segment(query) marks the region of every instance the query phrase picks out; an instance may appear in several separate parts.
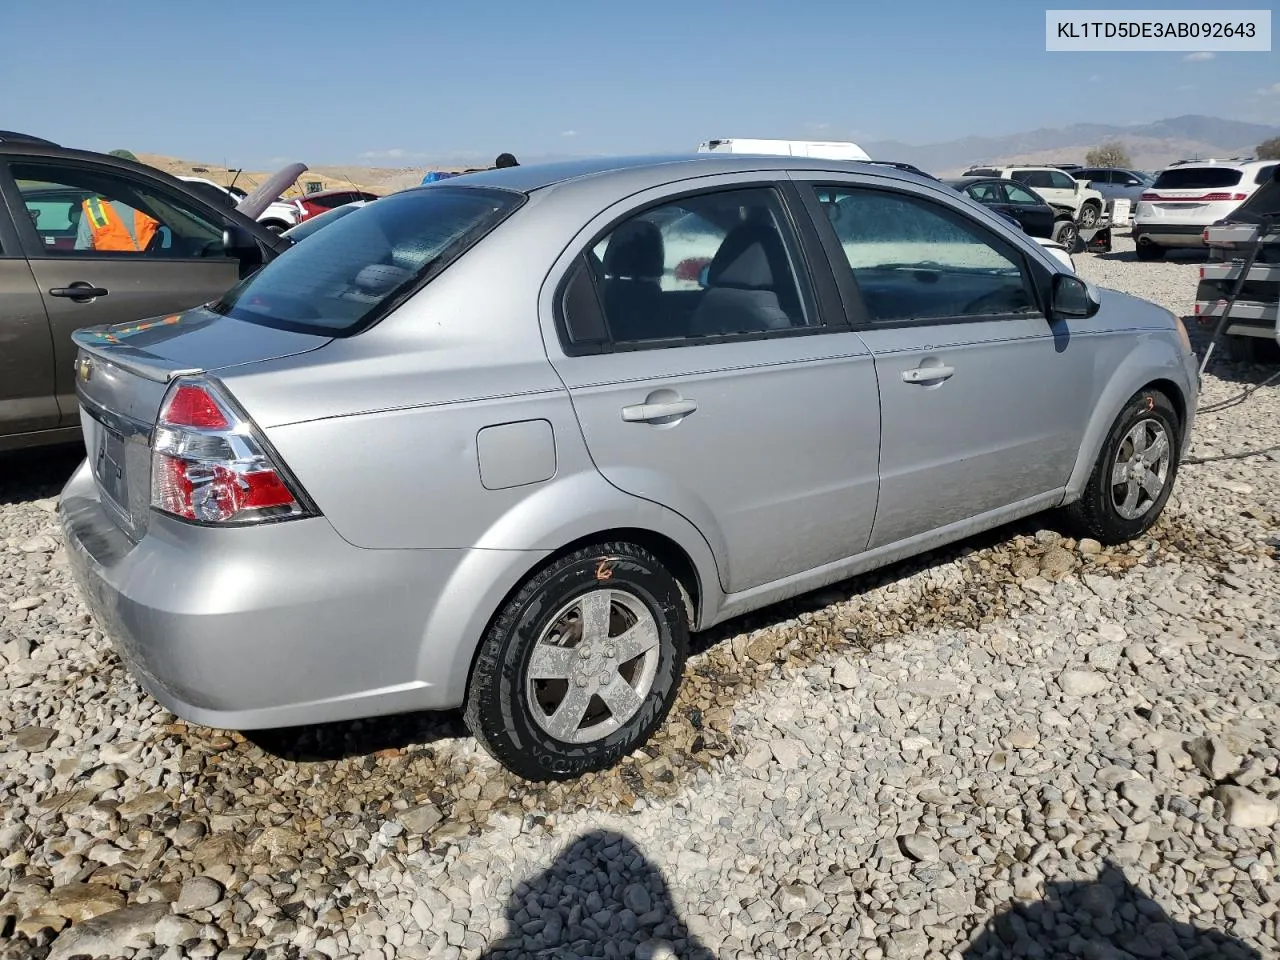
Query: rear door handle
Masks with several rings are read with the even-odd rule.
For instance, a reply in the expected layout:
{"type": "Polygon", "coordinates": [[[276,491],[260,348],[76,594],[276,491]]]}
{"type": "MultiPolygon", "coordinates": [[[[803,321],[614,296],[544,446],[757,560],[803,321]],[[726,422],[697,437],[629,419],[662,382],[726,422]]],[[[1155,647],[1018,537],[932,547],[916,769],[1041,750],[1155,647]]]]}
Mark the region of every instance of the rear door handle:
{"type": "Polygon", "coordinates": [[[52,296],[72,299],[78,301],[85,301],[108,295],[109,290],[80,281],[72,283],[68,286],[51,288],[48,292],[52,296]]]}
{"type": "Polygon", "coordinates": [[[925,366],[904,370],[901,375],[904,382],[911,383],[929,383],[948,379],[955,374],[955,369],[949,366],[939,365],[937,366],[925,366]]]}
{"type": "Polygon", "coordinates": [[[626,422],[648,422],[661,419],[687,415],[697,411],[697,402],[688,398],[673,401],[630,405],[622,408],[622,419],[626,422]]]}

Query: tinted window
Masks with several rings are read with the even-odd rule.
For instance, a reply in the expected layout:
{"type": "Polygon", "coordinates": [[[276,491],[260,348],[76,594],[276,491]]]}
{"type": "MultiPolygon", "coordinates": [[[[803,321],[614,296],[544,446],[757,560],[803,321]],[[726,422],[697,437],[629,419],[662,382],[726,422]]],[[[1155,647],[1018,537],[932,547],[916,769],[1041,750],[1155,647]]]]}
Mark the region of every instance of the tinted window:
{"type": "Polygon", "coordinates": [[[854,274],[871,319],[877,322],[990,316],[1035,310],[1035,302],[1014,250],[958,212],[926,200],[885,191],[854,189],[818,188],[818,194],[854,274]]]}
{"type": "Polygon", "coordinates": [[[1010,178],[1033,188],[1044,188],[1054,186],[1050,171],[1030,170],[1011,171],[1010,178]]]}
{"type": "Polygon", "coordinates": [[[99,168],[37,161],[12,164],[11,168],[28,215],[45,251],[51,254],[167,258],[223,257],[222,225],[191,205],[189,198],[142,180],[99,168]]]}
{"type": "Polygon", "coordinates": [[[1051,186],[1056,189],[1074,190],[1076,182],[1073,177],[1065,173],[1058,171],[1054,171],[1049,174],[1051,186]]]}
{"type": "Polygon", "coordinates": [[[1011,181],[1004,184],[1004,190],[1009,203],[1028,205],[1039,205],[1043,202],[1028,190],[1011,181]]]}
{"type": "Polygon", "coordinates": [[[209,202],[220,206],[233,207],[238,201],[226,192],[214,185],[198,181],[185,181],[187,188],[209,202]]]}
{"type": "Polygon", "coordinates": [[[756,334],[815,324],[801,277],[798,247],[784,208],[774,190],[757,188],[703,194],[650,208],[619,224],[593,246],[588,256],[611,339],[620,343],[659,341],[671,346],[710,337],[756,334]]]}
{"type": "Polygon", "coordinates": [[[406,192],[363,207],[317,231],[308,241],[293,247],[232,289],[215,307],[218,312],[250,322],[325,335],[346,335],[360,331],[381,307],[438,273],[518,206],[524,197],[511,191],[440,187],[406,192]]]}
{"type": "Polygon", "coordinates": [[[1092,181],[1104,183],[1112,182],[1113,172],[1103,169],[1082,169],[1074,172],[1074,177],[1079,180],[1092,181]]]}
{"type": "Polygon", "coordinates": [[[1278,166],[1274,165],[1265,166],[1259,169],[1254,178],[1254,183],[1261,185],[1272,179],[1272,178],[1278,166]]]}
{"type": "Polygon", "coordinates": [[[1242,172],[1230,168],[1216,167],[1176,167],[1160,172],[1153,186],[1157,189],[1199,189],[1229,187],[1239,184],[1242,172]]]}

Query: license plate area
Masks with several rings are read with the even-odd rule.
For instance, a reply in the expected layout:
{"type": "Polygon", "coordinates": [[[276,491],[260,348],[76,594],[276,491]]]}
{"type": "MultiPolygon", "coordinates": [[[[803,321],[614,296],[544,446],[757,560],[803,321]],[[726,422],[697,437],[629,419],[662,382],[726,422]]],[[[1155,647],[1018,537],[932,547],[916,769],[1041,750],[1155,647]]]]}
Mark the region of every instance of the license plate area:
{"type": "Polygon", "coordinates": [[[101,492],[107,496],[118,510],[127,512],[129,501],[128,490],[127,461],[124,438],[105,425],[95,419],[91,446],[87,451],[91,459],[93,475],[101,492]]]}

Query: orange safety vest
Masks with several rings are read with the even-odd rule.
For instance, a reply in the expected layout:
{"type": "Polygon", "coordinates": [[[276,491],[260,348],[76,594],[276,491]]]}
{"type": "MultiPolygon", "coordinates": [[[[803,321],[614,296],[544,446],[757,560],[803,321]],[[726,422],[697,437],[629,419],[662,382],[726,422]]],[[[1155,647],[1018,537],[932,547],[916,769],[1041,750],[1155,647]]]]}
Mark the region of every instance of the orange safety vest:
{"type": "Polygon", "coordinates": [[[99,197],[92,197],[83,202],[82,207],[90,226],[93,249],[100,251],[122,251],[137,252],[144,251],[159,227],[158,221],[139,211],[134,210],[133,232],[120,220],[114,207],[99,197]]]}

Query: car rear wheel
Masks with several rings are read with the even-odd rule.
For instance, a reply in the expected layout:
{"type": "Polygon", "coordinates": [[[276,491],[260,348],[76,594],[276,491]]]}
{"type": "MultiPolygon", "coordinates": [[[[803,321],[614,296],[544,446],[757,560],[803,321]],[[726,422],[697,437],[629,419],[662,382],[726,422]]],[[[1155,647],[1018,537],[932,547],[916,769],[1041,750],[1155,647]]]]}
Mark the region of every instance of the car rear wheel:
{"type": "Polygon", "coordinates": [[[630,543],[606,543],[583,549],[562,557],[532,577],[500,610],[483,639],[472,674],[464,714],[470,732],[498,762],[521,777],[534,781],[571,779],[610,766],[644,743],[664,720],[674,700],[686,656],[689,614],[685,596],[676,580],[651,552],[630,543]]]}
{"type": "Polygon", "coordinates": [[[1164,248],[1150,241],[1145,241],[1137,243],[1136,252],[1137,259],[1144,261],[1155,261],[1163,258],[1165,252],[1164,248]]]}
{"type": "Polygon", "coordinates": [[[1101,212],[1100,206],[1093,202],[1087,202],[1083,206],[1080,213],[1079,220],[1081,228],[1085,229],[1089,229],[1095,226],[1099,219],[1101,212]]]}
{"type": "Polygon", "coordinates": [[[1116,419],[1099,454],[1086,487],[1080,499],[1066,508],[1067,519],[1082,534],[1110,546],[1138,537],[1155,523],[1170,496],[1178,468],[1181,445],[1179,418],[1170,400],[1161,392],[1148,389],[1134,395],[1116,419]]]}

